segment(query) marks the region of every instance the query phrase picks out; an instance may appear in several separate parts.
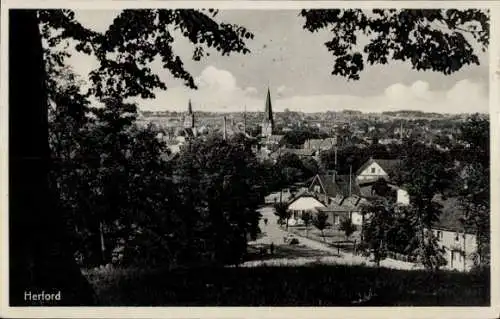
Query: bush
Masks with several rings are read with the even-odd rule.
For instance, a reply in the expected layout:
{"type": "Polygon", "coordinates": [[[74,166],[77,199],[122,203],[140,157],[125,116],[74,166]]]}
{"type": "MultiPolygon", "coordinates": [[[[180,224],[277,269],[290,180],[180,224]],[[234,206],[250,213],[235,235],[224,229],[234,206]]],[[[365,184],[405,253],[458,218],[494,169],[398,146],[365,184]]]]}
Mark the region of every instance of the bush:
{"type": "Polygon", "coordinates": [[[289,244],[292,245],[297,245],[299,244],[299,240],[297,238],[293,238],[293,240],[292,238],[289,244]]]}
{"type": "Polygon", "coordinates": [[[139,268],[133,269],[113,268],[108,271],[96,270],[86,274],[93,285],[104,306],[352,306],[352,302],[371,289],[378,295],[370,301],[370,306],[487,306],[490,302],[490,280],[487,271],[474,274],[439,271],[437,276],[426,271],[415,270],[411,271],[344,265],[326,266],[322,264],[297,267],[217,268],[210,267],[172,270],[139,268]]]}

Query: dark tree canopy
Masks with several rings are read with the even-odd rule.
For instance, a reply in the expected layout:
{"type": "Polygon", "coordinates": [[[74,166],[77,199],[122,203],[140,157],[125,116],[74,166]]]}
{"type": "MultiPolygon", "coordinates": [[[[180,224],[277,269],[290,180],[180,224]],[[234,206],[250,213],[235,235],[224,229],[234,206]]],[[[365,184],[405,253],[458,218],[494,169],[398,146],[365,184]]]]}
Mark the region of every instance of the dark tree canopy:
{"type": "MultiPolygon", "coordinates": [[[[186,58],[200,59],[211,50],[226,55],[233,52],[248,53],[244,40],[254,37],[244,27],[216,21],[216,10],[177,10],[153,9],[149,10],[125,10],[118,15],[106,32],[101,33],[86,28],[76,20],[72,10],[10,10],[9,15],[9,128],[9,182],[10,271],[10,305],[24,305],[23,293],[24,289],[41,290],[58,289],[64,292],[64,305],[89,304],[94,302],[92,294],[73,257],[73,241],[68,239],[66,220],[72,207],[61,205],[59,197],[63,197],[67,204],[77,203],[76,194],[53,192],[53,183],[47,183],[49,174],[55,165],[73,164],[67,151],[71,143],[60,143],[73,140],[87,124],[85,118],[90,109],[85,98],[93,96],[105,104],[105,109],[100,111],[93,110],[94,116],[100,118],[106,142],[115,146],[102,155],[119,159],[120,165],[109,165],[102,175],[110,182],[93,188],[98,191],[107,188],[103,193],[113,197],[112,201],[105,199],[109,210],[121,214],[124,210],[118,197],[127,195],[116,185],[125,186],[125,181],[111,178],[118,174],[122,177],[132,170],[123,169],[127,161],[120,146],[129,134],[113,125],[123,126],[123,122],[134,121],[136,116],[136,105],[128,103],[125,99],[135,97],[154,98],[154,90],[168,88],[151,68],[151,62],[159,58],[165,68],[191,88],[196,88],[193,77],[185,68],[183,62],[186,58]],[[57,74],[69,52],[57,50],[68,39],[74,40],[76,50],[96,57],[100,64],[90,75],[90,91],[80,95],[78,83],[69,78],[70,86],[62,89],[54,79],[68,73],[57,74]],[[183,35],[194,45],[192,57],[179,56],[173,51],[174,33],[183,35]],[[62,133],[65,125],[69,130],[51,140],[51,144],[61,146],[56,154],[52,153],[49,144],[49,103],[56,104],[60,112],[51,113],[50,129],[57,133],[62,133]],[[53,123],[53,117],[62,119],[53,123]]],[[[106,232],[106,218],[93,219],[97,231],[106,232]]],[[[150,141],[155,132],[132,135],[135,140],[150,141]]],[[[154,164],[155,159],[136,166],[138,170],[154,164]]],[[[154,142],[146,148],[156,154],[154,142]]],[[[142,181],[154,178],[142,172],[142,181]]],[[[89,181],[100,182],[92,175],[88,175],[89,181]]],[[[95,206],[90,206],[87,211],[95,212],[95,206]]],[[[98,160],[95,169],[101,170],[98,160]]],[[[148,229],[155,222],[147,222],[148,229]]],[[[52,179],[56,184],[62,180],[52,179]]],[[[147,172],[158,172],[148,168],[147,172]]]]}
{"type": "Polygon", "coordinates": [[[374,9],[369,12],[361,9],[303,9],[300,14],[305,18],[304,28],[312,33],[326,28],[334,34],[333,38],[324,44],[334,57],[334,64],[332,74],[342,76],[352,80],[358,80],[366,64],[388,64],[390,60],[399,61],[409,61],[413,69],[425,71],[432,70],[448,75],[460,70],[463,66],[473,64],[479,65],[479,59],[472,41],[485,52],[489,43],[489,14],[488,10],[469,9],[465,10],[449,9],[400,10],[392,9],[374,9]],[[364,36],[368,37],[369,41],[360,51],[358,39],[364,36]]]}
{"type": "Polygon", "coordinates": [[[189,88],[196,88],[195,80],[185,68],[181,57],[175,54],[172,45],[175,41],[173,32],[179,32],[194,44],[193,59],[198,61],[204,56],[209,54],[208,49],[212,48],[224,55],[228,55],[233,52],[250,53],[243,40],[253,38],[253,35],[243,27],[215,21],[218,10],[209,9],[193,10],[143,9],[139,10],[123,10],[114,20],[106,32],[100,33],[86,28],[76,20],[74,12],[70,10],[43,10],[39,12],[44,37],[48,39],[49,46],[53,47],[65,39],[71,38],[77,41],[76,50],[88,54],[94,54],[100,63],[99,68],[91,72],[90,79],[93,83],[92,92],[95,96],[118,95],[124,98],[138,96],[145,98],[154,98],[153,89],[167,89],[166,85],[152,70],[149,65],[157,58],[161,59],[164,68],[169,70],[174,77],[182,80],[189,88]]]}

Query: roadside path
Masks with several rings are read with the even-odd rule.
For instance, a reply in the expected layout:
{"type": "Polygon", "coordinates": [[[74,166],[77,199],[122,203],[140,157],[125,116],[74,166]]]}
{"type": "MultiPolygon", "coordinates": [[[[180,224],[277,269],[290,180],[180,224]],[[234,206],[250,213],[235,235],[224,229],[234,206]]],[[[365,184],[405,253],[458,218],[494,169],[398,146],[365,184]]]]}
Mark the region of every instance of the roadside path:
{"type": "MultiPolygon", "coordinates": [[[[250,242],[249,245],[269,245],[272,243],[276,246],[289,245],[284,242],[284,237],[292,235],[298,239],[300,244],[314,250],[323,252],[329,255],[319,254],[315,257],[279,258],[263,260],[256,260],[246,262],[239,266],[246,267],[251,267],[267,265],[280,266],[301,265],[313,263],[330,264],[341,264],[375,266],[375,263],[370,261],[369,258],[342,251],[338,255],[338,250],[320,242],[293,234],[281,229],[277,223],[277,218],[274,214],[274,208],[266,206],[260,209],[262,217],[259,225],[264,235],[255,241],[250,242]],[[267,225],[263,222],[267,218],[267,225]]],[[[421,267],[412,263],[390,259],[385,259],[380,262],[381,267],[397,269],[419,269],[421,267]]]]}

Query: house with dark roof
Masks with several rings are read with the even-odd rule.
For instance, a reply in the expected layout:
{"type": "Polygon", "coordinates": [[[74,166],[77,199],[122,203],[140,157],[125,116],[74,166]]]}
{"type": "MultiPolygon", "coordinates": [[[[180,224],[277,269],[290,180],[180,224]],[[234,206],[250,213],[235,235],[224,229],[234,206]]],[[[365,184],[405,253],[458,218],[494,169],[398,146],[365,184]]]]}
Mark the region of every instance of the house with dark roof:
{"type": "Polygon", "coordinates": [[[438,239],[438,243],[444,250],[444,256],[447,262],[445,268],[463,271],[469,270],[479,261],[477,257],[477,237],[473,230],[465,229],[461,221],[465,214],[464,210],[460,203],[459,199],[455,197],[445,199],[441,196],[437,195],[433,200],[442,206],[441,213],[437,222],[433,225],[432,230],[434,236],[438,239]]]}
{"type": "Polygon", "coordinates": [[[330,174],[322,175],[319,174],[313,177],[308,189],[312,192],[316,194],[321,201],[327,205],[331,203],[334,199],[339,194],[345,197],[353,195],[360,195],[360,191],[359,186],[355,179],[354,175],[338,175],[335,170],[328,173],[330,174]]]}
{"type": "Polygon", "coordinates": [[[354,225],[359,226],[363,225],[364,220],[362,212],[363,205],[367,204],[369,202],[367,200],[357,195],[345,196],[339,193],[331,202],[329,205],[323,208],[319,208],[316,210],[326,213],[328,216],[327,222],[332,225],[336,226],[340,225],[341,221],[345,219],[349,219],[354,225]]]}
{"type": "Polygon", "coordinates": [[[356,178],[358,182],[374,181],[380,178],[388,180],[391,174],[397,171],[401,164],[401,160],[393,159],[377,159],[369,158],[356,172],[356,178]]]}
{"type": "Polygon", "coordinates": [[[369,181],[358,182],[361,196],[369,200],[384,198],[391,200],[393,200],[396,204],[405,206],[409,205],[410,201],[408,192],[402,188],[394,184],[390,183],[386,181],[384,185],[376,185],[380,182],[377,180],[367,180],[369,181]]]}

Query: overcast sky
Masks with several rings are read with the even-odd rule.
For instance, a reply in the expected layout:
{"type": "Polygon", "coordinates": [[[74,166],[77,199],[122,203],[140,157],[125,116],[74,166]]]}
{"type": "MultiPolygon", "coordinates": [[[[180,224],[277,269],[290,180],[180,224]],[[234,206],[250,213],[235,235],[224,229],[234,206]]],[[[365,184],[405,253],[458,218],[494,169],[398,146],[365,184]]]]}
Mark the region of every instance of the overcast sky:
{"type": "MultiPolygon", "coordinates": [[[[137,100],[141,110],[157,110],[184,111],[187,107],[188,99],[192,98],[194,110],[215,111],[240,111],[246,106],[251,111],[263,110],[266,91],[270,86],[274,109],[280,111],[286,109],[309,112],[349,109],[355,109],[367,112],[406,109],[448,113],[477,112],[488,112],[488,53],[480,53],[481,66],[470,66],[450,76],[432,72],[419,72],[412,70],[409,64],[392,62],[389,66],[369,66],[362,72],[360,81],[348,81],[344,78],[331,75],[333,57],[323,44],[333,36],[330,32],[310,33],[302,28],[304,21],[297,10],[231,10],[219,12],[217,20],[243,25],[256,36],[247,42],[251,53],[247,55],[237,54],[223,57],[214,53],[198,62],[191,60],[193,46],[181,37],[174,47],[177,54],[183,57],[187,70],[195,77],[199,87],[198,91],[187,89],[156,63],[153,68],[167,84],[168,91],[158,92],[156,100],[137,100]]],[[[117,11],[77,11],[76,16],[81,23],[98,31],[105,31],[116,15],[117,11]]],[[[82,76],[86,77],[89,71],[97,65],[95,59],[75,53],[69,61],[82,76]]]]}

